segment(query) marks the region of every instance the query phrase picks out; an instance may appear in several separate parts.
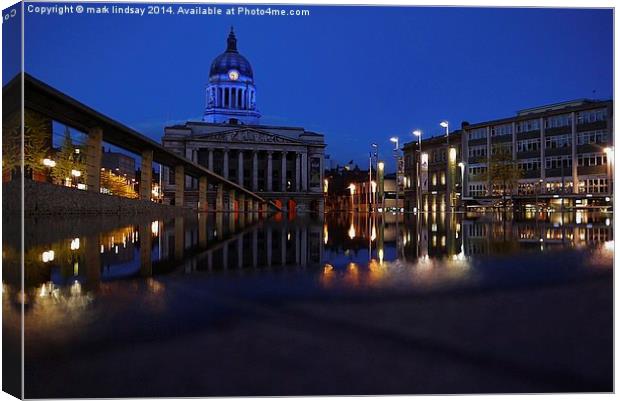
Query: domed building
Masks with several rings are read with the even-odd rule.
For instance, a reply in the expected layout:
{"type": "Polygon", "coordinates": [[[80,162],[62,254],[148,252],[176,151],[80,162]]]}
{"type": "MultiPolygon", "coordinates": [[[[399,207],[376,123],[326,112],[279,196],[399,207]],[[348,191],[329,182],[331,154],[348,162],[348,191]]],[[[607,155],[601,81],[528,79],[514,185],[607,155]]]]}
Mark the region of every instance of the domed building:
{"type": "MultiPolygon", "coordinates": [[[[253,68],[248,60],[238,51],[236,34],[232,27],[226,42],[226,50],[215,58],[210,65],[204,111],[202,121],[189,121],[183,124],[164,127],[163,146],[209,169],[229,180],[235,182],[277,204],[285,211],[294,212],[314,211],[322,213],[324,208],[323,189],[324,153],[325,144],[323,135],[306,130],[301,127],[260,125],[261,115],[257,106],[257,92],[253,68]]],[[[174,169],[164,168],[164,193],[175,193],[174,169]]],[[[185,178],[186,200],[198,199],[197,190],[198,184],[195,179],[185,178]]],[[[209,210],[217,210],[218,206],[214,202],[216,188],[208,187],[209,210]]],[[[232,205],[225,205],[224,210],[230,210],[232,205]]]]}
{"type": "Polygon", "coordinates": [[[209,81],[206,92],[206,106],[203,121],[212,123],[249,124],[258,124],[260,114],[256,107],[256,89],[254,83],[254,77],[252,68],[249,62],[237,49],[237,40],[233,30],[231,29],[227,41],[226,51],[215,58],[210,66],[209,81]]]}

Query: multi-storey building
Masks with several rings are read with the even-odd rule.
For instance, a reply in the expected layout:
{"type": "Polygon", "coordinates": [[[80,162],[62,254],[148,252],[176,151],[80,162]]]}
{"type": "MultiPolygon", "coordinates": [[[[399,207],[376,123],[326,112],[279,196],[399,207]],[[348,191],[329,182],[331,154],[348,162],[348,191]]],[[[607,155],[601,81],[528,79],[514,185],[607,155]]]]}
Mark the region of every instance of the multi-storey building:
{"type": "MultiPolygon", "coordinates": [[[[323,135],[297,127],[262,125],[256,101],[257,95],[253,70],[248,60],[238,52],[236,34],[231,30],[227,40],[227,50],[215,58],[211,64],[206,92],[206,106],[202,121],[189,121],[185,123],[166,127],[163,138],[163,146],[178,153],[226,178],[239,184],[273,202],[286,211],[312,211],[323,212],[324,201],[323,190],[324,150],[325,144],[323,135]]],[[[172,197],[175,187],[174,171],[164,168],[164,191],[172,197]]],[[[190,202],[198,200],[197,192],[198,184],[196,179],[186,178],[186,197],[190,202]]],[[[215,198],[215,188],[209,188],[208,199],[215,198]]]]}
{"type": "Polygon", "coordinates": [[[446,136],[438,136],[423,140],[421,146],[418,141],[410,142],[404,145],[404,167],[403,188],[405,196],[404,207],[406,211],[420,210],[425,211],[445,211],[459,206],[461,194],[461,186],[463,171],[463,165],[461,161],[461,131],[455,131],[446,136]]]}
{"type": "Polygon", "coordinates": [[[550,204],[561,204],[565,206],[582,206],[609,203],[612,195],[613,161],[613,101],[595,101],[586,99],[521,110],[513,117],[473,124],[462,123],[462,136],[463,162],[465,169],[464,199],[474,203],[479,199],[498,197],[504,190],[493,184],[489,172],[489,164],[493,155],[501,151],[507,152],[520,169],[521,173],[517,183],[511,190],[510,195],[515,202],[530,201],[533,197],[550,204]]]}

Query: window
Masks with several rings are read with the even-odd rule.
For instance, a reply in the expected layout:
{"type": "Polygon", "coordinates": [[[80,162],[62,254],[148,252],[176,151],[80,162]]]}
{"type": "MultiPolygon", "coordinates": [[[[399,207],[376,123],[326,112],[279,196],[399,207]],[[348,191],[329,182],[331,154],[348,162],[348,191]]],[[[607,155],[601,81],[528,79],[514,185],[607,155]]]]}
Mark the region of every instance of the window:
{"type": "Polygon", "coordinates": [[[479,158],[486,157],[487,155],[487,149],[486,145],[480,145],[478,146],[472,146],[468,148],[468,155],[470,159],[475,158],[479,158]]]}
{"type": "Polygon", "coordinates": [[[440,179],[440,183],[443,185],[447,184],[446,183],[446,177],[445,172],[441,172],[440,179]]]}
{"type": "Polygon", "coordinates": [[[441,149],[437,150],[433,150],[431,153],[431,160],[429,160],[433,163],[441,162],[445,162],[446,161],[446,157],[445,150],[441,149]]]}
{"type": "Polygon", "coordinates": [[[540,147],[540,141],[539,137],[534,139],[530,139],[517,141],[517,152],[530,152],[539,151],[540,147]]]}
{"type": "Polygon", "coordinates": [[[609,134],[607,130],[598,130],[592,131],[581,132],[577,134],[577,143],[578,145],[607,143],[609,140],[609,134]]]}
{"type": "Polygon", "coordinates": [[[540,158],[533,158],[529,159],[526,159],[520,160],[519,159],[517,163],[519,168],[524,171],[529,171],[540,170],[540,158]]]}
{"type": "Polygon", "coordinates": [[[571,114],[562,114],[564,115],[559,115],[548,117],[545,121],[545,128],[555,128],[569,126],[572,124],[571,114]]]}
{"type": "Polygon", "coordinates": [[[565,179],[563,185],[561,180],[557,181],[547,181],[545,185],[546,185],[546,191],[550,193],[572,193],[573,184],[572,180],[573,179],[569,177],[568,179],[565,179]]]}
{"type": "Polygon", "coordinates": [[[605,107],[604,109],[588,110],[577,113],[577,124],[593,123],[591,122],[605,121],[607,118],[607,110],[605,107]]]}
{"type": "Polygon", "coordinates": [[[512,143],[508,142],[509,143],[505,143],[493,144],[491,148],[491,154],[494,155],[499,154],[503,154],[503,153],[511,155],[512,153],[512,143]]]}
{"type": "Polygon", "coordinates": [[[607,161],[607,157],[605,153],[585,153],[583,154],[578,154],[577,156],[578,166],[591,166],[606,165],[607,161]]]}
{"type": "Polygon", "coordinates": [[[486,126],[481,128],[476,128],[469,132],[469,140],[471,140],[482,139],[487,137],[487,130],[486,126]]]}
{"type": "Polygon", "coordinates": [[[524,183],[519,183],[518,186],[518,194],[521,195],[531,195],[540,192],[540,184],[536,182],[526,182],[524,183]]]}
{"type": "Polygon", "coordinates": [[[550,136],[545,139],[546,144],[546,148],[561,148],[570,147],[571,145],[571,135],[567,134],[563,134],[565,135],[550,136]]]}
{"type": "Polygon", "coordinates": [[[533,120],[520,121],[516,123],[516,131],[517,133],[528,132],[538,130],[540,129],[540,120],[538,119],[531,119],[533,120]]]}
{"type": "Polygon", "coordinates": [[[607,178],[589,178],[591,179],[579,180],[579,193],[606,193],[608,190],[607,178]]]}
{"type": "Polygon", "coordinates": [[[437,174],[435,173],[432,174],[431,184],[434,186],[438,185],[437,184],[437,174]]]}
{"type": "Polygon", "coordinates": [[[472,196],[485,196],[486,194],[486,184],[470,184],[469,187],[469,195],[472,196]]]}
{"type": "Polygon", "coordinates": [[[512,124],[503,124],[505,125],[500,125],[491,127],[491,135],[492,137],[496,136],[511,135],[512,133],[512,124]]]}
{"type": "Polygon", "coordinates": [[[571,168],[572,164],[572,159],[570,155],[563,155],[561,156],[551,156],[546,158],[545,162],[545,166],[547,169],[560,168],[571,168]]]}
{"type": "Polygon", "coordinates": [[[468,173],[470,177],[480,177],[484,178],[486,176],[487,172],[487,167],[485,166],[468,166],[468,173]]]}

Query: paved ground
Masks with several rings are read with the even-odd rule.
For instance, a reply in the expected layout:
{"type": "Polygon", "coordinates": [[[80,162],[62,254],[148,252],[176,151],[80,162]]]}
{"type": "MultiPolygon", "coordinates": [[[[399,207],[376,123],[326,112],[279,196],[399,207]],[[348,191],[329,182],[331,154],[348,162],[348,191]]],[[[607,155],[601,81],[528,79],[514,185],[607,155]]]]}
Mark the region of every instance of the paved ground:
{"type": "MultiPolygon", "coordinates": [[[[269,297],[257,302],[229,291],[208,291],[198,286],[188,287],[181,278],[169,277],[164,281],[168,298],[175,293],[175,304],[154,305],[148,299],[131,310],[135,320],[126,324],[140,330],[126,329],[111,316],[101,315],[101,324],[118,326],[117,334],[102,338],[74,340],[74,346],[59,346],[58,352],[33,348],[27,358],[26,397],[216,396],[231,395],[400,394],[510,392],[612,392],[613,351],[613,273],[609,270],[583,279],[501,289],[469,289],[423,294],[388,292],[376,295],[311,297],[285,301],[269,297]],[[163,322],[154,323],[140,315],[162,307],[163,322]],[[192,324],[190,317],[200,320],[201,324],[192,324]]],[[[64,330],[75,330],[75,339],[90,334],[81,325],[69,325],[64,330]]]]}

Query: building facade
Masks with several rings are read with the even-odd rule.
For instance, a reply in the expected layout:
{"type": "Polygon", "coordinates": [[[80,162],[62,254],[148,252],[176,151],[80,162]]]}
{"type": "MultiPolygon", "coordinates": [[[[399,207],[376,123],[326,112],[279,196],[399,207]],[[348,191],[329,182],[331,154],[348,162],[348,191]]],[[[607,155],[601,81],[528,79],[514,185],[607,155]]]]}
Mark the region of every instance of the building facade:
{"type": "Polygon", "coordinates": [[[549,204],[560,203],[564,206],[586,206],[610,203],[613,192],[613,101],[595,101],[585,99],[518,111],[517,116],[474,124],[462,123],[462,136],[463,162],[466,169],[464,191],[464,199],[473,201],[477,199],[498,197],[503,190],[492,184],[488,172],[490,158],[501,150],[511,155],[521,172],[517,185],[511,189],[511,197],[516,201],[537,198],[549,204]]]}
{"type": "MultiPolygon", "coordinates": [[[[211,65],[206,93],[206,105],[203,120],[165,127],[163,146],[233,181],[271,201],[286,211],[295,212],[315,211],[322,213],[324,209],[323,180],[325,142],[323,135],[298,127],[259,125],[260,114],[257,107],[253,69],[247,59],[238,52],[236,36],[231,28],[227,41],[226,51],[215,58],[211,65]]],[[[175,187],[173,171],[164,172],[165,181],[164,189],[166,193],[173,193],[175,187]]],[[[190,201],[197,196],[193,194],[199,184],[195,180],[186,178],[187,197],[190,201]]]]}
{"type": "Polygon", "coordinates": [[[396,174],[388,174],[383,177],[383,191],[381,191],[380,184],[376,182],[376,172],[373,172],[373,178],[371,181],[368,170],[361,170],[356,167],[352,170],[344,169],[333,169],[326,171],[325,185],[326,201],[326,211],[330,212],[347,211],[363,212],[378,211],[390,211],[403,208],[404,202],[404,194],[401,187],[399,189],[399,195],[397,198],[396,189],[396,174]]]}
{"type": "Polygon", "coordinates": [[[404,167],[403,190],[405,194],[405,200],[404,207],[406,211],[420,210],[425,211],[446,211],[450,208],[454,209],[460,205],[462,195],[463,165],[461,161],[461,131],[455,131],[446,136],[436,136],[422,141],[420,150],[420,143],[416,141],[405,144],[403,148],[404,154],[404,167]]]}

